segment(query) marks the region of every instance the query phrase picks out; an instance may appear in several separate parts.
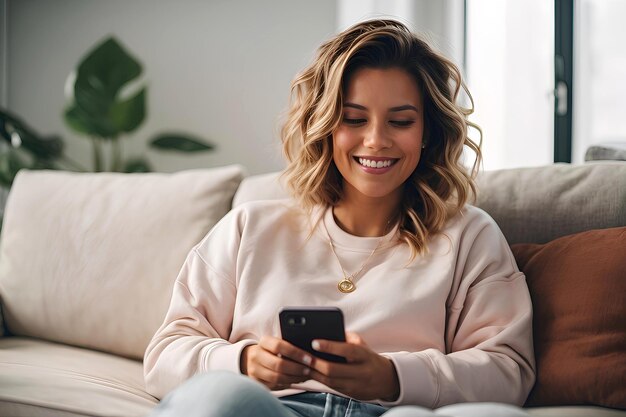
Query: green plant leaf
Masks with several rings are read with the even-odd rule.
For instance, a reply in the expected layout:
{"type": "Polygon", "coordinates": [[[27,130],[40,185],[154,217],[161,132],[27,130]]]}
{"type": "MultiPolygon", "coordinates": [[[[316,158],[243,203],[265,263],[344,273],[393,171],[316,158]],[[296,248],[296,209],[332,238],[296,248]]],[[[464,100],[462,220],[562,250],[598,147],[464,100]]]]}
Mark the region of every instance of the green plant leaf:
{"type": "Polygon", "coordinates": [[[134,158],[127,161],[124,166],[124,173],[132,173],[151,172],[152,169],[148,161],[143,158],[134,158]]]}
{"type": "Polygon", "coordinates": [[[0,185],[10,188],[13,181],[19,170],[25,168],[29,168],[29,164],[18,154],[18,151],[12,148],[8,148],[5,150],[0,152],[0,185]]]}
{"type": "Polygon", "coordinates": [[[110,110],[111,120],[117,131],[130,132],[137,128],[145,118],[146,89],[142,88],[136,95],[124,101],[119,101],[114,103],[110,110]]]}
{"type": "Polygon", "coordinates": [[[117,136],[118,132],[110,121],[108,117],[94,116],[85,111],[84,108],[75,105],[66,109],[64,115],[64,119],[68,125],[70,127],[79,133],[83,133],[89,136],[94,136],[106,139],[109,139],[117,136]]]}
{"type": "MultiPolygon", "coordinates": [[[[119,135],[113,124],[108,116],[112,103],[105,106],[101,106],[97,108],[91,108],[85,104],[81,106],[76,101],[72,106],[67,108],[64,115],[66,121],[70,127],[75,129],[78,133],[84,133],[90,136],[96,136],[102,138],[110,138],[119,135]]],[[[94,102],[99,99],[94,98],[94,102]]]]}
{"type": "Polygon", "coordinates": [[[80,133],[109,139],[118,137],[121,132],[129,132],[137,128],[145,117],[145,99],[146,91],[145,87],[129,99],[120,100],[120,91],[131,81],[139,77],[142,71],[141,64],[125,50],[123,46],[114,38],[110,37],[99,44],[86,55],[79,64],[76,71],[73,102],[65,111],[64,118],[69,126],[80,133]]]}
{"type": "Polygon", "coordinates": [[[50,136],[42,136],[37,133],[19,118],[0,108],[0,136],[13,147],[11,136],[15,132],[19,137],[21,142],[19,148],[31,153],[36,159],[50,160],[58,158],[63,154],[64,144],[63,140],[59,137],[54,135],[50,136]]]}
{"type": "Polygon", "coordinates": [[[183,152],[192,152],[209,151],[215,148],[213,144],[204,142],[200,139],[173,133],[167,133],[165,134],[161,134],[150,141],[150,147],[161,150],[171,150],[183,152]]]}
{"type": "Polygon", "coordinates": [[[22,147],[30,151],[36,159],[46,161],[51,161],[62,157],[64,148],[65,146],[63,141],[59,136],[53,135],[49,136],[29,137],[22,135],[22,147]]]}
{"type": "Polygon", "coordinates": [[[66,123],[70,128],[79,133],[83,133],[88,135],[92,134],[96,128],[88,119],[90,119],[83,114],[82,115],[80,109],[74,105],[72,105],[64,110],[63,116],[66,123]]]}
{"type": "MultiPolygon", "coordinates": [[[[81,91],[86,92],[92,91],[97,93],[97,96],[110,101],[113,101],[122,87],[130,81],[136,78],[141,74],[142,70],[141,64],[125,50],[123,46],[113,37],[109,37],[89,52],[82,60],[77,69],[77,77],[75,85],[81,88],[81,91]]],[[[86,97],[90,102],[93,98],[86,97]]]]}

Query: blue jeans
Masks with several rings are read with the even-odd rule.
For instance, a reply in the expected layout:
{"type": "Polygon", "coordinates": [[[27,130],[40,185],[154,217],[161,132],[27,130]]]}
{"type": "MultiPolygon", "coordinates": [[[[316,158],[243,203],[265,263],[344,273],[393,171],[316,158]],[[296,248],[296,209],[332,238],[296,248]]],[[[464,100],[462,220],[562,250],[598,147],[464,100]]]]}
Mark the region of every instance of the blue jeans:
{"type": "Polygon", "coordinates": [[[503,404],[487,403],[469,403],[452,405],[433,410],[416,406],[400,406],[390,409],[374,404],[367,403],[331,394],[309,392],[278,398],[272,395],[266,387],[248,377],[225,371],[216,371],[197,375],[166,396],[148,417],[377,417],[383,415],[387,417],[527,417],[528,415],[520,408],[503,404]]]}

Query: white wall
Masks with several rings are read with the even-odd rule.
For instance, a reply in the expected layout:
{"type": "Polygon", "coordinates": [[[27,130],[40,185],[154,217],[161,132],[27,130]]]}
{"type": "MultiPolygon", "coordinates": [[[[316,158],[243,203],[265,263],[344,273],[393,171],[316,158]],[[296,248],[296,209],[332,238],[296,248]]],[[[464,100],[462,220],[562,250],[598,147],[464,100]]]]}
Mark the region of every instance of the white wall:
{"type": "Polygon", "coordinates": [[[426,39],[436,48],[451,58],[462,68],[463,65],[464,25],[464,0],[338,0],[337,19],[337,30],[343,30],[357,22],[374,18],[392,18],[400,20],[412,30],[418,33],[426,39]]]}
{"type": "Polygon", "coordinates": [[[462,0],[178,0],[89,1],[85,0],[0,0],[0,9],[8,21],[6,41],[6,70],[0,65],[0,83],[6,96],[5,105],[42,134],[59,134],[66,140],[68,156],[91,168],[91,142],[65,127],[62,116],[66,103],[64,87],[68,75],[86,52],[105,36],[113,34],[144,64],[144,77],[148,84],[148,116],[141,127],[124,141],[124,157],[146,155],[155,170],[169,172],[182,169],[240,163],[252,174],[272,171],[284,167],[279,138],[279,117],[287,106],[290,82],[313,58],[316,48],[331,35],[364,17],[376,17],[381,12],[404,21],[461,64],[462,56],[462,0]],[[182,130],[213,141],[218,147],[217,151],[191,156],[147,150],[146,141],[155,134],[168,130],[182,130]]]}
{"type": "Polygon", "coordinates": [[[8,29],[7,0],[0,0],[0,106],[7,107],[8,97],[7,87],[8,83],[7,76],[7,51],[8,39],[7,41],[8,29]]]}
{"type": "Polygon", "coordinates": [[[336,0],[245,0],[177,1],[153,0],[112,1],[58,0],[0,0],[8,5],[8,108],[19,115],[41,133],[57,133],[66,139],[68,156],[91,167],[91,147],[88,141],[69,130],[61,119],[65,105],[64,86],[67,76],[85,52],[104,36],[114,34],[142,61],[149,86],[148,117],[142,126],[124,144],[124,155],[139,155],[146,149],[145,141],[154,134],[166,130],[183,130],[213,141],[220,147],[217,151],[193,157],[145,151],[156,170],[168,172],[186,168],[216,166],[234,163],[243,164],[251,174],[280,169],[283,165],[278,136],[278,117],[287,105],[290,81],[311,59],[317,46],[336,31],[336,0]]]}

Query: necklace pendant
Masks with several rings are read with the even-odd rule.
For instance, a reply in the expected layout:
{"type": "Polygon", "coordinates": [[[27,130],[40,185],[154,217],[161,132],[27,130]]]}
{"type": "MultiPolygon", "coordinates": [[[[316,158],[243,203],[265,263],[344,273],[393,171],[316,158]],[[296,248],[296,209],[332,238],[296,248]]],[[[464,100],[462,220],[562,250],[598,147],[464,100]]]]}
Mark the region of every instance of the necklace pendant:
{"type": "Polygon", "coordinates": [[[352,281],[346,278],[345,278],[338,283],[338,288],[340,292],[345,293],[349,293],[353,292],[356,288],[356,287],[352,281]]]}

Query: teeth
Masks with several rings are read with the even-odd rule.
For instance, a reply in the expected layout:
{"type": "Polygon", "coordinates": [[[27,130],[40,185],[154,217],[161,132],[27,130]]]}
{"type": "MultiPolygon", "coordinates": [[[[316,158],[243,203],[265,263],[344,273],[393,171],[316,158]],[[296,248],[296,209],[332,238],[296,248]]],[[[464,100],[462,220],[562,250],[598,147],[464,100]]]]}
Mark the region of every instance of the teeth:
{"type": "Polygon", "coordinates": [[[391,166],[391,165],[393,161],[391,160],[379,161],[375,161],[363,158],[359,158],[359,163],[364,166],[368,167],[377,168],[383,168],[391,166]]]}

